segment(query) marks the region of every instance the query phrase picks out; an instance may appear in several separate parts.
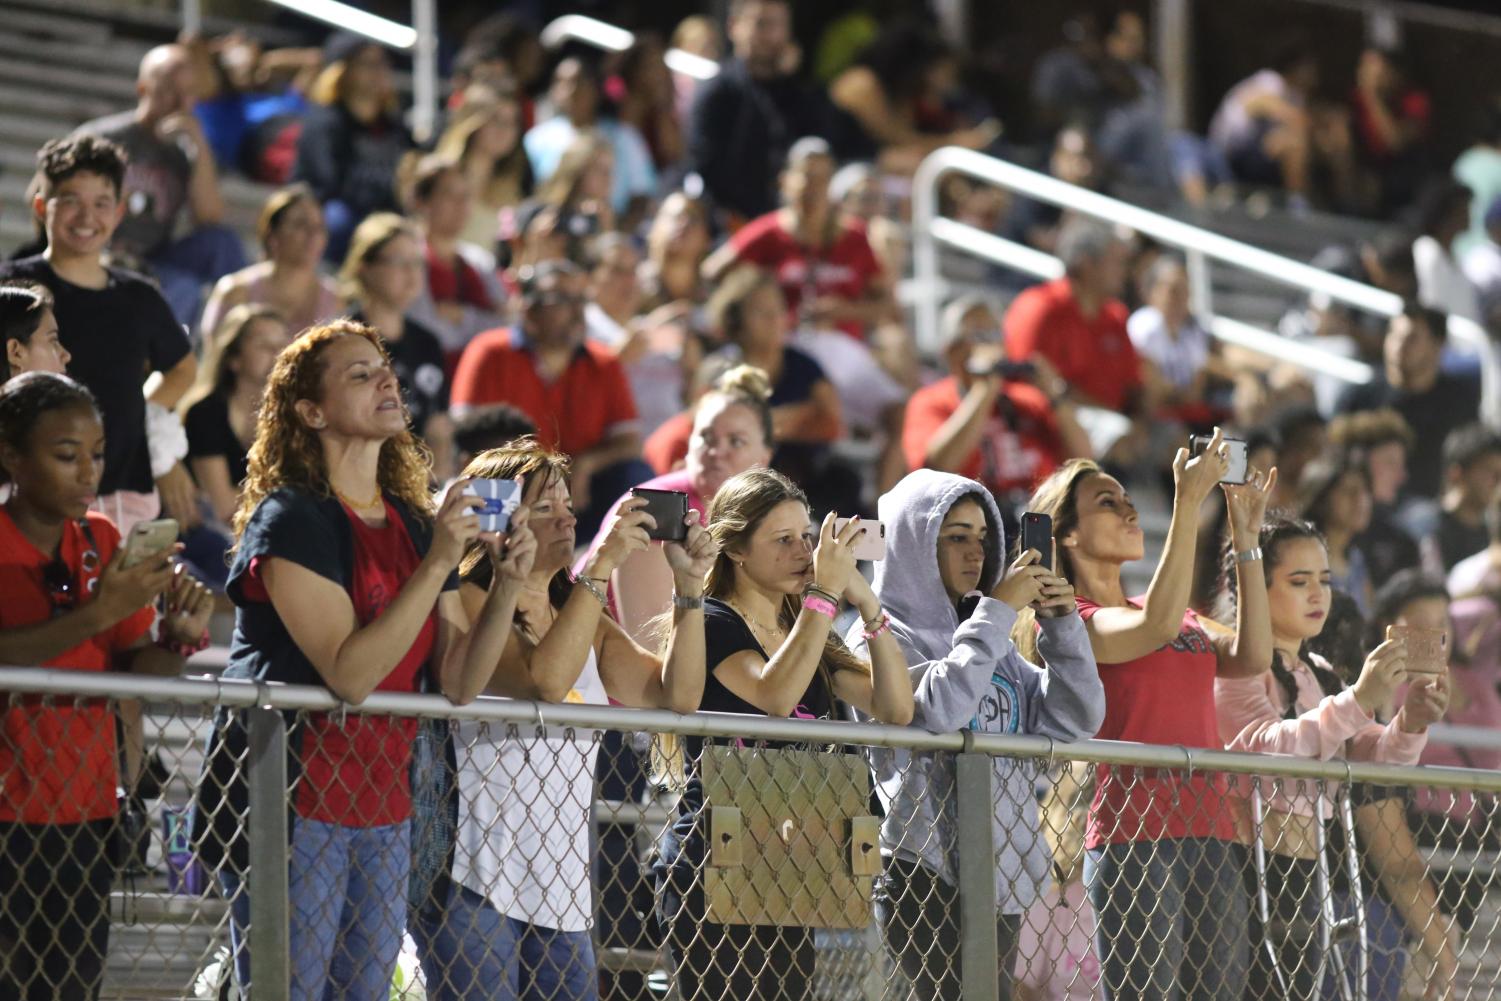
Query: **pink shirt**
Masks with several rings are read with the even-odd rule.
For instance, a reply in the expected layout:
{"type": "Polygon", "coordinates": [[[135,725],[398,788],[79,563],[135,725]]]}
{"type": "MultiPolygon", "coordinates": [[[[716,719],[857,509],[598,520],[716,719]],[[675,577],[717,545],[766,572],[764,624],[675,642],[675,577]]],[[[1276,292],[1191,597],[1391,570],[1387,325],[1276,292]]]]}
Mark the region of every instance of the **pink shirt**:
{"type": "MultiPolygon", "coordinates": [[[[1349,688],[1334,696],[1325,696],[1310,668],[1300,662],[1292,671],[1297,690],[1297,717],[1284,719],[1287,706],[1284,689],[1270,671],[1248,678],[1215,678],[1215,697],[1220,733],[1228,750],[1271,753],[1326,760],[1340,756],[1349,740],[1349,760],[1416,765],[1428,738],[1426,733],[1406,734],[1393,722],[1383,726],[1366,714],[1349,688]]],[[[1257,779],[1266,807],[1283,812],[1312,816],[1314,800],[1320,796],[1317,780],[1257,779]]],[[[1249,799],[1252,779],[1242,778],[1236,782],[1236,794],[1249,799]]],[[[1332,817],[1332,803],[1325,797],[1319,801],[1322,818],[1332,817]]]]}

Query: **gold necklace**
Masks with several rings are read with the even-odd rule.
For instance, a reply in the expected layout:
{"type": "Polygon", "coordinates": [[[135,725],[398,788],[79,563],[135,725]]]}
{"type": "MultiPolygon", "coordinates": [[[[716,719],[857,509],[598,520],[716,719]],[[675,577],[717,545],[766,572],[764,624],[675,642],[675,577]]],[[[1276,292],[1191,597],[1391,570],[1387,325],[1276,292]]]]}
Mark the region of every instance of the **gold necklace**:
{"type": "Polygon", "coordinates": [[[383,506],[383,493],[379,485],[371,499],[361,502],[347,496],[335,486],[333,486],[334,493],[344,502],[352,508],[359,510],[370,510],[377,506],[383,506]]]}
{"type": "Polygon", "coordinates": [[[779,648],[786,635],[779,627],[770,627],[756,619],[737,603],[733,601],[727,601],[730,607],[744,620],[758,640],[769,649],[779,648]],[[777,638],[775,642],[768,644],[766,638],[768,634],[777,638]]]}

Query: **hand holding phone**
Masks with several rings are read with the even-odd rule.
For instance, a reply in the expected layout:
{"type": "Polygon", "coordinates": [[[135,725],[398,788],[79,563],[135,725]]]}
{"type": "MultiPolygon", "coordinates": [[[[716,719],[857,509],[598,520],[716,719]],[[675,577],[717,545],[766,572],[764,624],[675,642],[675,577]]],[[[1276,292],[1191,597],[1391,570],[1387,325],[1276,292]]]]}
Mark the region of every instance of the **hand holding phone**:
{"type": "MultiPolygon", "coordinates": [[[[879,521],[862,519],[860,531],[852,545],[852,553],[857,561],[876,561],[883,560],[886,554],[885,525],[879,521]]],[[[837,518],[834,529],[836,536],[842,533],[851,520],[850,518],[837,518]]]]}
{"type": "Polygon", "coordinates": [[[1027,512],[1022,516],[1020,548],[1022,553],[1028,550],[1036,550],[1040,555],[1039,565],[1052,572],[1053,568],[1053,529],[1051,516],[1045,513],[1027,512]]]}
{"type": "Polygon", "coordinates": [[[644,509],[654,520],[656,526],[648,531],[648,538],[654,541],[682,543],[687,539],[688,529],[686,521],[688,512],[688,496],[686,492],[644,488],[633,488],[630,495],[647,500],[644,509]]]}
{"type": "Polygon", "coordinates": [[[1389,625],[1386,631],[1387,640],[1401,639],[1406,647],[1407,670],[1409,674],[1441,675],[1447,673],[1449,660],[1448,633],[1441,629],[1429,629],[1406,625],[1389,625]]]}
{"type": "Polygon", "coordinates": [[[485,502],[485,507],[474,509],[480,520],[480,531],[488,533],[504,534],[509,530],[511,517],[520,505],[522,497],[522,483],[516,479],[473,479],[464,488],[465,495],[477,497],[485,502]]]}
{"type": "MultiPolygon", "coordinates": [[[[1245,484],[1249,475],[1248,461],[1248,444],[1243,440],[1226,437],[1221,439],[1229,454],[1229,469],[1220,482],[1224,484],[1235,485],[1245,484]]],[[[1213,439],[1209,436],[1197,435],[1190,438],[1191,456],[1195,457],[1204,454],[1213,439]]]]}
{"type": "Polygon", "coordinates": [[[121,568],[129,568],[152,558],[166,554],[176,542],[179,536],[179,525],[175,519],[166,518],[136,523],[132,528],[126,540],[121,564],[121,568]]]}

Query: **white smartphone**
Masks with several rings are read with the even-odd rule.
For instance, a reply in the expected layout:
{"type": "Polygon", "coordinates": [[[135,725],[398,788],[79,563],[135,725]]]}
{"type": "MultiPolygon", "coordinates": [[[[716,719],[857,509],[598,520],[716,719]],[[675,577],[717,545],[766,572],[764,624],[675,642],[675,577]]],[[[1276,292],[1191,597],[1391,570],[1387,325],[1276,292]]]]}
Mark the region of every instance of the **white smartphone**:
{"type": "Polygon", "coordinates": [[[166,518],[136,523],[126,538],[122,566],[127,568],[164,553],[169,550],[179,537],[179,525],[175,519],[166,518]]]}
{"type": "MultiPolygon", "coordinates": [[[[854,541],[852,549],[857,561],[878,561],[884,559],[886,552],[885,527],[881,521],[861,519],[861,531],[854,541]]],[[[835,524],[835,535],[842,533],[851,520],[850,518],[837,518],[835,524]]]]}

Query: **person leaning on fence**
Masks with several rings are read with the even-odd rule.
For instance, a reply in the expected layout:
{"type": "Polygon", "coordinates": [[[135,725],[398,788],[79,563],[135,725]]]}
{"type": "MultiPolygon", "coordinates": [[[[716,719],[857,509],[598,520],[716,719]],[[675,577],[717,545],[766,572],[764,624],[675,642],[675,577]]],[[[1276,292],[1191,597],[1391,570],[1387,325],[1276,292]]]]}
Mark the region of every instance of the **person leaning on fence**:
{"type": "MultiPolygon", "coordinates": [[[[1040,554],[1028,549],[1002,577],[1005,543],[1000,513],[990,493],[977,481],[946,473],[918,469],[879,499],[879,513],[887,535],[886,558],[876,563],[873,589],[886,607],[915,687],[913,723],[935,733],[966,729],[977,732],[1041,734],[1065,742],[1093,737],[1105,714],[1104,691],[1070,584],[1039,565],[1040,554]],[[1046,666],[1038,667],[1024,659],[1009,635],[1027,609],[1037,614],[1042,637],[1031,644],[1046,666]]],[[[876,904],[888,946],[911,984],[913,1001],[958,1001],[960,996],[955,776],[951,757],[873,748],[871,762],[886,815],[881,840],[886,863],[885,897],[876,904]]],[[[1050,881],[1050,854],[1041,834],[1034,791],[1039,764],[997,757],[992,780],[1000,999],[1010,1000],[1021,918],[1050,881]]],[[[858,623],[847,636],[857,654],[867,646],[858,623]]],[[[1035,622],[1027,615],[1023,621],[1029,639],[1035,622]]]]}
{"type": "MultiPolygon", "coordinates": [[[[1275,516],[1262,525],[1258,538],[1274,645],[1269,671],[1258,675],[1216,679],[1215,693],[1220,732],[1228,749],[1267,752],[1326,760],[1335,758],[1415,765],[1427,739],[1426,726],[1441,719],[1448,700],[1447,680],[1432,676],[1413,683],[1395,719],[1384,725],[1376,720],[1407,677],[1407,646],[1402,639],[1387,640],[1369,654],[1356,682],[1348,688],[1325,660],[1304,650],[1303,645],[1323,629],[1332,597],[1326,544],[1311,523],[1275,516]]],[[[1251,973],[1247,999],[1315,998],[1320,990],[1324,965],[1320,936],[1319,861],[1320,841],[1316,827],[1334,817],[1333,803],[1318,784],[1285,780],[1238,783],[1232,804],[1244,842],[1259,834],[1266,849],[1265,872],[1247,868],[1248,888],[1255,899],[1264,891],[1268,898],[1268,917],[1286,929],[1280,939],[1253,917],[1251,973]]],[[[1237,597],[1234,554],[1227,552],[1221,594],[1224,611],[1234,610],[1237,597]]],[[[1343,867],[1343,859],[1325,860],[1334,871],[1343,867]]]]}
{"type": "MultiPolygon", "coordinates": [[[[457,826],[453,846],[435,846],[452,859],[451,872],[434,880],[411,925],[425,973],[428,998],[441,1001],[588,1001],[597,997],[597,972],[591,938],[590,833],[598,743],[588,730],[570,736],[557,729],[537,738],[515,735],[501,725],[464,721],[456,725],[457,826]]],[[[672,573],[671,626],[659,655],[640,646],[605,611],[604,586],[624,558],[653,546],[647,531],[657,525],[640,499],[622,501],[596,550],[576,576],[568,572],[576,542],[567,459],[529,437],[476,456],[464,474],[479,479],[521,479],[537,555],[525,578],[504,653],[493,664],[483,687],[487,694],[545,702],[661,708],[686,713],[697,710],[704,686],[703,582],[715,549],[695,510],[688,513],[686,541],[661,545],[672,573]]],[[[481,549],[472,546],[461,567],[460,599],[475,618],[482,616],[492,570],[481,549]]]]}
{"type": "MultiPolygon", "coordinates": [[[[0,665],[96,672],[120,670],[173,677],[181,672],[186,654],[203,644],[213,597],[164,552],[126,568],[119,533],[106,517],[88,511],[102,476],[104,428],[92,393],[66,376],[39,372],[20,374],[0,388],[0,467],[12,490],[0,513],[0,665]],[[158,641],[150,642],[154,602],[167,596],[158,641]]],[[[115,873],[118,764],[115,715],[102,699],[44,701],[12,694],[4,707],[0,743],[0,997],[28,1001],[95,998],[101,985],[109,935],[109,897],[115,873]]]]}
{"type": "MultiPolygon", "coordinates": [[[[226,677],[322,686],[354,706],[376,691],[438,690],[460,704],[478,696],[509,635],[525,547],[479,531],[478,498],[466,497],[458,481],[434,513],[426,451],[411,434],[391,364],[374,331],[347,320],[304,331],[280,356],[268,380],[234,527],[237,541],[227,589],[238,611],[226,677]],[[458,596],[455,570],[466,546],[480,538],[498,568],[474,629],[458,596]]],[[[408,766],[417,720],[341,713],[293,715],[288,721],[291,998],[301,1001],[332,995],[352,1001],[386,998],[404,927],[411,803],[408,766]]],[[[218,869],[231,909],[231,936],[242,990],[249,980],[247,862],[247,777],[242,768],[248,735],[240,718],[222,711],[216,721],[197,795],[193,834],[208,867],[218,869]]]]}
{"type": "MultiPolygon", "coordinates": [[[[1233,631],[1188,609],[1198,523],[1204,503],[1229,468],[1228,453],[1218,428],[1206,453],[1193,459],[1181,448],[1172,463],[1175,490],[1172,520],[1162,557],[1144,598],[1128,598],[1122,588],[1121,565],[1142,558],[1144,541],[1136,510],[1121,484],[1090,461],[1072,459],[1040,485],[1027,509],[1052,515],[1058,574],[1073,582],[1107,697],[1101,739],[1220,749],[1213,694],[1215,677],[1264,673],[1273,655],[1262,573],[1254,571],[1256,537],[1275,478],[1252,470],[1248,485],[1225,488],[1230,528],[1241,573],[1239,614],[1233,631]]],[[[1107,996],[1112,999],[1227,999],[1240,997],[1247,967],[1249,902],[1242,879],[1243,857],[1226,804],[1225,777],[1127,766],[1100,766],[1086,835],[1085,881],[1098,918],[1097,942],[1107,996]]]]}
{"type": "MultiPolygon", "coordinates": [[[[836,718],[843,702],[880,721],[904,726],[912,717],[912,695],[904,657],[877,598],[856,570],[852,546],[862,523],[856,518],[836,534],[832,512],[823,522],[815,548],[805,495],[790,480],[771,470],[753,469],[732,478],[721,487],[710,507],[708,528],[719,550],[705,583],[705,640],[707,651],[703,710],[801,718],[836,718]],[[865,622],[872,656],[869,663],[854,656],[831,629],[840,597],[850,600],[865,622]]],[[[689,778],[676,821],[662,834],[656,866],[658,916],[666,933],[681,1001],[761,1000],[796,1001],[810,997],[814,959],[811,928],[710,920],[703,879],[707,853],[703,763],[711,740],[687,739],[689,778]]],[[[768,741],[767,749],[803,746],[768,741]]]]}

